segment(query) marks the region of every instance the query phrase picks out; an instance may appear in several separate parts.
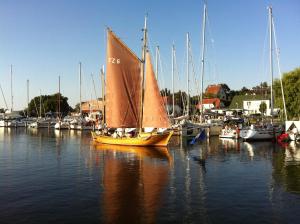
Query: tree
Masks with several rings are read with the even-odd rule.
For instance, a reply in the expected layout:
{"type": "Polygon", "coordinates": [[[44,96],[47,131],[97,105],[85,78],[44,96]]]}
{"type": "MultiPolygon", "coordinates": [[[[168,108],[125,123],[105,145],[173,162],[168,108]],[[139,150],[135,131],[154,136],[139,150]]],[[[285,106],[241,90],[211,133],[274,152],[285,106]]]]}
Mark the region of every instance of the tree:
{"type": "Polygon", "coordinates": [[[264,115],[266,111],[267,107],[266,103],[264,102],[262,102],[259,107],[259,111],[260,111],[262,115],[264,115]]]}
{"type": "Polygon", "coordinates": [[[48,112],[58,112],[59,108],[59,104],[58,103],[60,98],[60,111],[63,116],[68,114],[69,112],[73,110],[69,105],[67,101],[68,101],[68,98],[61,95],[62,94],[57,93],[52,95],[47,95],[37,96],[32,99],[29,104],[29,116],[41,116],[40,111],[41,110],[42,115],[43,115],[48,112]]]}
{"type": "Polygon", "coordinates": [[[166,88],[162,90],[161,89],[160,94],[163,96],[170,96],[171,95],[171,91],[168,89],[166,88]]]}
{"type": "MultiPolygon", "coordinates": [[[[299,68],[294,69],[294,70],[284,74],[282,80],[285,99],[288,119],[299,119],[300,117],[300,68],[299,68]]],[[[274,87],[275,105],[275,106],[281,108],[281,111],[283,111],[283,102],[282,98],[280,80],[279,81],[278,79],[274,81],[273,89],[274,87]]]]}

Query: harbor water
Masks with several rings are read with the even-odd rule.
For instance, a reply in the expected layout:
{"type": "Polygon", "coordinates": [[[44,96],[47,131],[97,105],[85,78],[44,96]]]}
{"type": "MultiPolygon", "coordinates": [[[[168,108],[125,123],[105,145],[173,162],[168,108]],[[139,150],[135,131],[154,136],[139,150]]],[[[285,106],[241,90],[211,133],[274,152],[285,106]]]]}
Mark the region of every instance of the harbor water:
{"type": "Polygon", "coordinates": [[[105,146],[93,144],[90,133],[77,131],[32,130],[23,128],[15,129],[0,128],[0,223],[158,223],[298,223],[300,218],[300,145],[293,143],[281,145],[275,142],[255,142],[251,143],[228,139],[223,141],[217,137],[191,145],[185,140],[174,137],[168,148],[144,148],[105,146]]]}

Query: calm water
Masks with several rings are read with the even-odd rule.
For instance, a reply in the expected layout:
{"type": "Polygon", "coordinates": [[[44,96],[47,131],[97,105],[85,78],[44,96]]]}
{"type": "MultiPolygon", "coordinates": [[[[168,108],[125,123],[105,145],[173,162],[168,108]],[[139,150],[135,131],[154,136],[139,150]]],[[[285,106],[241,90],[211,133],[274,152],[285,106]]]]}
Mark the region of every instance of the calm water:
{"type": "Polygon", "coordinates": [[[300,145],[280,146],[272,142],[245,143],[232,140],[221,140],[214,138],[196,145],[178,144],[180,139],[172,138],[172,145],[167,149],[140,149],[108,146],[103,148],[92,144],[89,133],[65,131],[61,132],[44,130],[6,129],[0,128],[0,223],[167,223],[300,223],[300,145]]]}

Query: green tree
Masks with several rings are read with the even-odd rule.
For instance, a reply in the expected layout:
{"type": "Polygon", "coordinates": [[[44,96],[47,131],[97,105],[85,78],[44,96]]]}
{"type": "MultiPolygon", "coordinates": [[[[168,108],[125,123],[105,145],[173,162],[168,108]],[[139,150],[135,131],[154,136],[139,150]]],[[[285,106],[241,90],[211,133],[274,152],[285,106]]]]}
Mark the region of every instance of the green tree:
{"type": "Polygon", "coordinates": [[[264,115],[266,111],[267,107],[266,103],[264,102],[262,102],[259,107],[259,111],[260,111],[262,115],[264,115]]]}
{"type": "MultiPolygon", "coordinates": [[[[300,119],[300,68],[299,68],[294,69],[294,70],[284,74],[282,80],[285,99],[288,119],[300,119]]],[[[278,80],[278,79],[274,81],[274,85],[273,86],[274,90],[275,106],[281,108],[281,111],[283,111],[283,102],[282,98],[280,80],[278,80]]]]}
{"type": "Polygon", "coordinates": [[[52,95],[47,95],[37,96],[32,99],[29,104],[29,115],[32,116],[41,116],[40,113],[40,109],[43,117],[45,113],[50,112],[58,112],[59,110],[59,98],[60,100],[60,111],[63,116],[68,114],[69,112],[73,110],[69,105],[68,102],[68,98],[61,95],[62,94],[57,93],[52,95]]]}

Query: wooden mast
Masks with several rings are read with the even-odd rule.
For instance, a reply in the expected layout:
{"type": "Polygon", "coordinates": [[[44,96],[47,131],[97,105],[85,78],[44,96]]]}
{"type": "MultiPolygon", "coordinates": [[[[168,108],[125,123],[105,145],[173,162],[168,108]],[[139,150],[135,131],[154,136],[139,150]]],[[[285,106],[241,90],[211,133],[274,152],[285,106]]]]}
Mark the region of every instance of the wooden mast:
{"type": "Polygon", "coordinates": [[[100,72],[102,73],[100,74],[101,76],[102,92],[102,98],[103,112],[102,110],[103,114],[103,124],[105,124],[105,78],[104,69],[104,65],[103,65],[100,72]]]}
{"type": "Polygon", "coordinates": [[[147,48],[147,16],[146,14],[144,22],[143,35],[142,55],[141,62],[141,71],[140,69],[141,75],[141,80],[142,78],[141,85],[141,101],[140,116],[140,120],[139,125],[140,125],[139,129],[139,133],[143,132],[142,131],[143,113],[144,95],[144,91],[145,67],[146,50],[147,48]]]}
{"type": "Polygon", "coordinates": [[[172,48],[172,115],[175,116],[175,103],[174,88],[174,68],[175,66],[174,67],[175,62],[174,64],[175,57],[174,59],[175,51],[175,46],[173,43],[172,48]]]}

